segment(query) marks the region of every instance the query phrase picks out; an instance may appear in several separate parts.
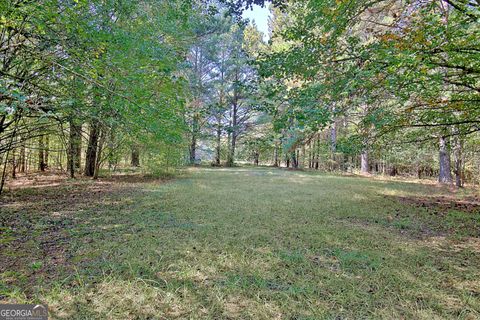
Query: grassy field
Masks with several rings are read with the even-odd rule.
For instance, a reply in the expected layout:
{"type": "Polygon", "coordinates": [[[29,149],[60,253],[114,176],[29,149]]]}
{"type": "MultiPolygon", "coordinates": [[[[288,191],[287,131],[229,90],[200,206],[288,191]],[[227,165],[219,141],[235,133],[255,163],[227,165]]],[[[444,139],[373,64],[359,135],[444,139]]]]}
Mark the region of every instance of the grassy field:
{"type": "Polygon", "coordinates": [[[50,181],[41,187],[26,186],[13,188],[1,201],[0,258],[0,300],[4,302],[47,302],[52,318],[71,319],[430,319],[480,319],[480,226],[479,197],[470,190],[453,193],[446,188],[416,183],[260,168],[210,169],[188,169],[177,180],[165,181],[132,178],[106,179],[96,183],[89,181],[50,181]]]}

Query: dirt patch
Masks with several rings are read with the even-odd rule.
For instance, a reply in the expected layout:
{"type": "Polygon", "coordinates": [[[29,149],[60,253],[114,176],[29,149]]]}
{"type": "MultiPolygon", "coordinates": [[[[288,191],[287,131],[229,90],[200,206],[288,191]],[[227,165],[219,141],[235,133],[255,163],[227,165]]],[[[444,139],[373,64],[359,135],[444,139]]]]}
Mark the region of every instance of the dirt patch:
{"type": "Polygon", "coordinates": [[[397,199],[401,202],[406,204],[415,206],[421,208],[425,208],[434,212],[437,214],[443,215],[447,213],[451,210],[455,210],[470,213],[480,213],[480,196],[472,196],[466,197],[462,199],[457,199],[452,196],[424,197],[410,197],[398,197],[397,199]]]}

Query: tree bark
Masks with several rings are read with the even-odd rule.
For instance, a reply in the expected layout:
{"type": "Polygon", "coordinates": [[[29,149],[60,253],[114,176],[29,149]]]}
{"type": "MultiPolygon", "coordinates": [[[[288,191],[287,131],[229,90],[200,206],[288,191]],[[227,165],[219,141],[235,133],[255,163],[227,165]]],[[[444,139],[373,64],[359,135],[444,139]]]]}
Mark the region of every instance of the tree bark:
{"type": "Polygon", "coordinates": [[[299,166],[301,169],[305,169],[307,167],[305,162],[306,154],[306,149],[305,144],[302,144],[302,145],[299,157],[299,166]]]}
{"type": "Polygon", "coordinates": [[[330,141],[331,161],[331,168],[330,166],[331,171],[333,171],[337,169],[336,155],[337,145],[337,126],[336,121],[334,121],[331,128],[330,133],[330,141]]]}
{"type": "Polygon", "coordinates": [[[222,165],[221,164],[221,136],[222,132],[221,123],[221,119],[219,115],[217,119],[216,138],[216,151],[215,164],[218,166],[222,165]]]}
{"type": "Polygon", "coordinates": [[[451,166],[450,154],[446,137],[440,137],[439,140],[439,174],[438,181],[441,183],[448,184],[452,183],[451,166]]]}
{"type": "Polygon", "coordinates": [[[95,163],[95,165],[93,179],[98,179],[99,173],[101,167],[102,161],[102,155],[104,143],[105,142],[106,130],[104,129],[99,128],[99,138],[97,152],[95,163]]]}
{"type": "Polygon", "coordinates": [[[45,134],[45,139],[44,154],[44,158],[45,168],[48,168],[49,166],[49,149],[50,141],[48,133],[46,136],[45,134]]]}
{"type": "Polygon", "coordinates": [[[133,145],[131,151],[131,166],[134,167],[139,167],[140,165],[140,151],[138,146],[137,145],[133,145]]]}
{"type": "Polygon", "coordinates": [[[275,142],[274,151],[274,167],[279,167],[279,155],[278,148],[279,150],[278,144],[279,143],[275,142]]]}
{"type": "Polygon", "coordinates": [[[75,131],[74,144],[75,148],[74,161],[74,168],[76,172],[81,172],[82,144],[82,124],[79,124],[74,127],[75,131]]]}
{"type": "Polygon", "coordinates": [[[22,145],[20,149],[20,171],[21,173],[25,173],[26,169],[26,162],[25,149],[25,145],[23,142],[22,145]]]}
{"type": "Polygon", "coordinates": [[[363,149],[361,153],[361,173],[364,174],[369,174],[369,154],[367,149],[363,149]]]}
{"type": "Polygon", "coordinates": [[[227,166],[229,167],[233,167],[235,163],[235,155],[236,147],[238,118],[237,120],[238,114],[238,101],[239,97],[238,96],[237,89],[234,89],[234,94],[231,113],[232,113],[231,130],[231,140],[228,157],[227,162],[227,166]]]}
{"type": "Polygon", "coordinates": [[[308,168],[311,169],[312,169],[313,165],[313,158],[312,147],[312,143],[310,139],[308,146],[308,168]]]}
{"type": "Polygon", "coordinates": [[[68,153],[67,161],[68,165],[67,165],[70,177],[73,178],[75,177],[75,172],[80,169],[81,147],[81,125],[77,125],[74,120],[70,120],[69,124],[70,124],[69,140],[68,153]]]}
{"type": "Polygon", "coordinates": [[[460,188],[463,187],[463,169],[462,171],[463,164],[462,157],[463,149],[463,145],[461,137],[459,136],[457,131],[457,134],[454,139],[454,153],[453,151],[454,159],[454,169],[456,186],[460,188]]]}
{"type": "Polygon", "coordinates": [[[197,142],[195,134],[194,136],[193,134],[191,138],[190,149],[190,164],[193,165],[195,164],[196,158],[196,146],[197,142]]]}
{"type": "Polygon", "coordinates": [[[12,179],[16,179],[16,169],[17,165],[16,158],[16,149],[13,149],[12,152],[12,161],[11,159],[12,167],[12,179]]]}
{"type": "Polygon", "coordinates": [[[235,158],[236,142],[237,138],[235,133],[232,133],[231,142],[227,164],[228,167],[233,167],[235,163],[235,158]]]}
{"type": "Polygon", "coordinates": [[[298,169],[299,165],[298,156],[298,154],[296,150],[294,150],[291,154],[292,163],[292,167],[295,169],[298,169]]]}
{"type": "Polygon", "coordinates": [[[45,163],[44,144],[44,136],[42,135],[41,134],[38,138],[38,170],[43,171],[41,172],[45,171],[46,166],[45,163]]]}
{"type": "Polygon", "coordinates": [[[90,124],[89,140],[86,152],[85,169],[84,174],[89,177],[93,177],[95,173],[95,169],[97,156],[97,152],[99,135],[99,124],[93,121],[90,124]]]}

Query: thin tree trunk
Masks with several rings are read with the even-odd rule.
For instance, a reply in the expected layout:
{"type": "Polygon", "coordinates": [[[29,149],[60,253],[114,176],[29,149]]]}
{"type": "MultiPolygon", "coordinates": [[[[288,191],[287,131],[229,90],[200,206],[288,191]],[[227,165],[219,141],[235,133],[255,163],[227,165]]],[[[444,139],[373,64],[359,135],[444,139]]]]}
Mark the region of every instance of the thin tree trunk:
{"type": "Polygon", "coordinates": [[[106,134],[105,130],[99,129],[100,133],[99,134],[99,139],[97,153],[95,164],[95,168],[94,172],[93,179],[98,179],[99,173],[101,167],[102,161],[102,155],[105,138],[106,134]]]}
{"type": "Polygon", "coordinates": [[[50,141],[48,133],[46,136],[45,134],[45,141],[44,156],[44,160],[45,168],[48,168],[49,166],[49,153],[50,141]]]}
{"type": "Polygon", "coordinates": [[[299,158],[299,166],[301,169],[305,169],[306,167],[305,159],[306,157],[306,149],[305,144],[302,144],[301,150],[299,158]]]}
{"type": "Polygon", "coordinates": [[[12,179],[16,179],[16,165],[17,167],[16,158],[16,153],[15,155],[16,150],[15,147],[12,151],[12,157],[11,161],[12,165],[12,179]]]}
{"type": "Polygon", "coordinates": [[[200,122],[200,116],[196,111],[194,115],[193,115],[191,131],[191,137],[190,144],[189,153],[190,160],[189,158],[190,165],[195,165],[196,162],[197,142],[198,137],[200,129],[199,130],[200,122]]]}
{"type": "Polygon", "coordinates": [[[82,148],[82,124],[77,124],[79,125],[74,125],[74,133],[75,131],[74,144],[75,149],[74,158],[74,167],[75,171],[80,173],[81,172],[81,168],[82,148]]]}
{"type": "Polygon", "coordinates": [[[217,119],[216,138],[216,155],[215,162],[217,166],[220,166],[221,164],[221,136],[222,132],[221,123],[221,119],[219,115],[217,119]]]}
{"type": "Polygon", "coordinates": [[[81,127],[75,124],[74,120],[70,120],[69,139],[68,153],[67,162],[68,171],[71,178],[75,178],[75,172],[80,168],[81,136],[81,127]]]}
{"type": "Polygon", "coordinates": [[[312,148],[312,146],[311,139],[308,144],[308,168],[311,169],[313,165],[312,148]]]}
{"type": "Polygon", "coordinates": [[[0,195],[2,194],[5,183],[6,177],[6,172],[9,154],[12,149],[13,142],[16,136],[17,128],[18,123],[19,119],[17,116],[16,119],[14,123],[14,127],[13,134],[11,135],[8,147],[6,149],[5,158],[3,159],[2,157],[3,163],[3,168],[0,183],[0,195]]]}
{"type": "Polygon", "coordinates": [[[195,164],[196,160],[196,146],[197,142],[195,134],[194,136],[193,134],[191,138],[190,151],[190,164],[193,165],[195,164]]]}
{"type": "Polygon", "coordinates": [[[336,121],[334,121],[331,128],[330,133],[330,141],[331,161],[331,171],[333,171],[337,169],[336,157],[337,141],[337,126],[336,121]]]}
{"type": "Polygon", "coordinates": [[[45,172],[45,163],[44,144],[44,136],[42,135],[41,134],[38,138],[38,170],[43,172],[44,170],[45,172]]]}
{"type": "Polygon", "coordinates": [[[25,173],[26,169],[26,162],[25,149],[25,145],[23,142],[20,151],[20,171],[21,173],[25,173]]]}
{"type": "Polygon", "coordinates": [[[229,152],[229,158],[228,156],[227,166],[229,167],[233,167],[235,163],[235,159],[236,143],[237,138],[235,133],[233,133],[231,139],[231,144],[229,152]]]}
{"type": "Polygon", "coordinates": [[[454,139],[454,153],[453,151],[454,159],[454,167],[456,186],[460,188],[463,187],[463,173],[462,166],[463,168],[462,161],[463,145],[461,137],[458,135],[458,131],[457,130],[457,134],[454,139]]]}
{"type": "Polygon", "coordinates": [[[234,94],[234,99],[232,109],[232,115],[231,136],[231,140],[227,162],[227,166],[229,167],[233,167],[235,163],[235,153],[236,149],[237,133],[237,116],[238,108],[237,104],[238,100],[236,90],[234,94]]]}

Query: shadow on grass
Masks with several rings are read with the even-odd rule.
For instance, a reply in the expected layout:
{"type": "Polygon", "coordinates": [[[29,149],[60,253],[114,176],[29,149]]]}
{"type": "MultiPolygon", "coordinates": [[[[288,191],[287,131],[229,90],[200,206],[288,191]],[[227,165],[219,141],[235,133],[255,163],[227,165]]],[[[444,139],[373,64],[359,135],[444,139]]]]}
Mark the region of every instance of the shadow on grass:
{"type": "Polygon", "coordinates": [[[205,175],[173,184],[171,194],[163,199],[163,193],[144,192],[144,180],[124,180],[75,183],[41,189],[15,191],[11,200],[2,205],[1,301],[29,301],[47,299],[55,318],[72,319],[161,318],[252,319],[385,318],[465,318],[479,316],[478,256],[473,250],[469,239],[452,239],[435,233],[423,238],[409,233],[420,223],[427,225],[446,224],[444,217],[422,218],[427,211],[398,198],[421,188],[331,176],[313,176],[292,172],[272,174],[270,170],[252,172],[233,169],[239,174],[227,175],[228,171],[205,175]],[[305,183],[296,185],[295,193],[288,189],[297,180],[305,183]],[[384,194],[385,189],[402,195],[384,194]],[[218,198],[211,198],[214,191],[219,193],[218,198]],[[235,184],[234,190],[224,188],[235,184]],[[266,208],[255,208],[259,203],[266,208]]]}

